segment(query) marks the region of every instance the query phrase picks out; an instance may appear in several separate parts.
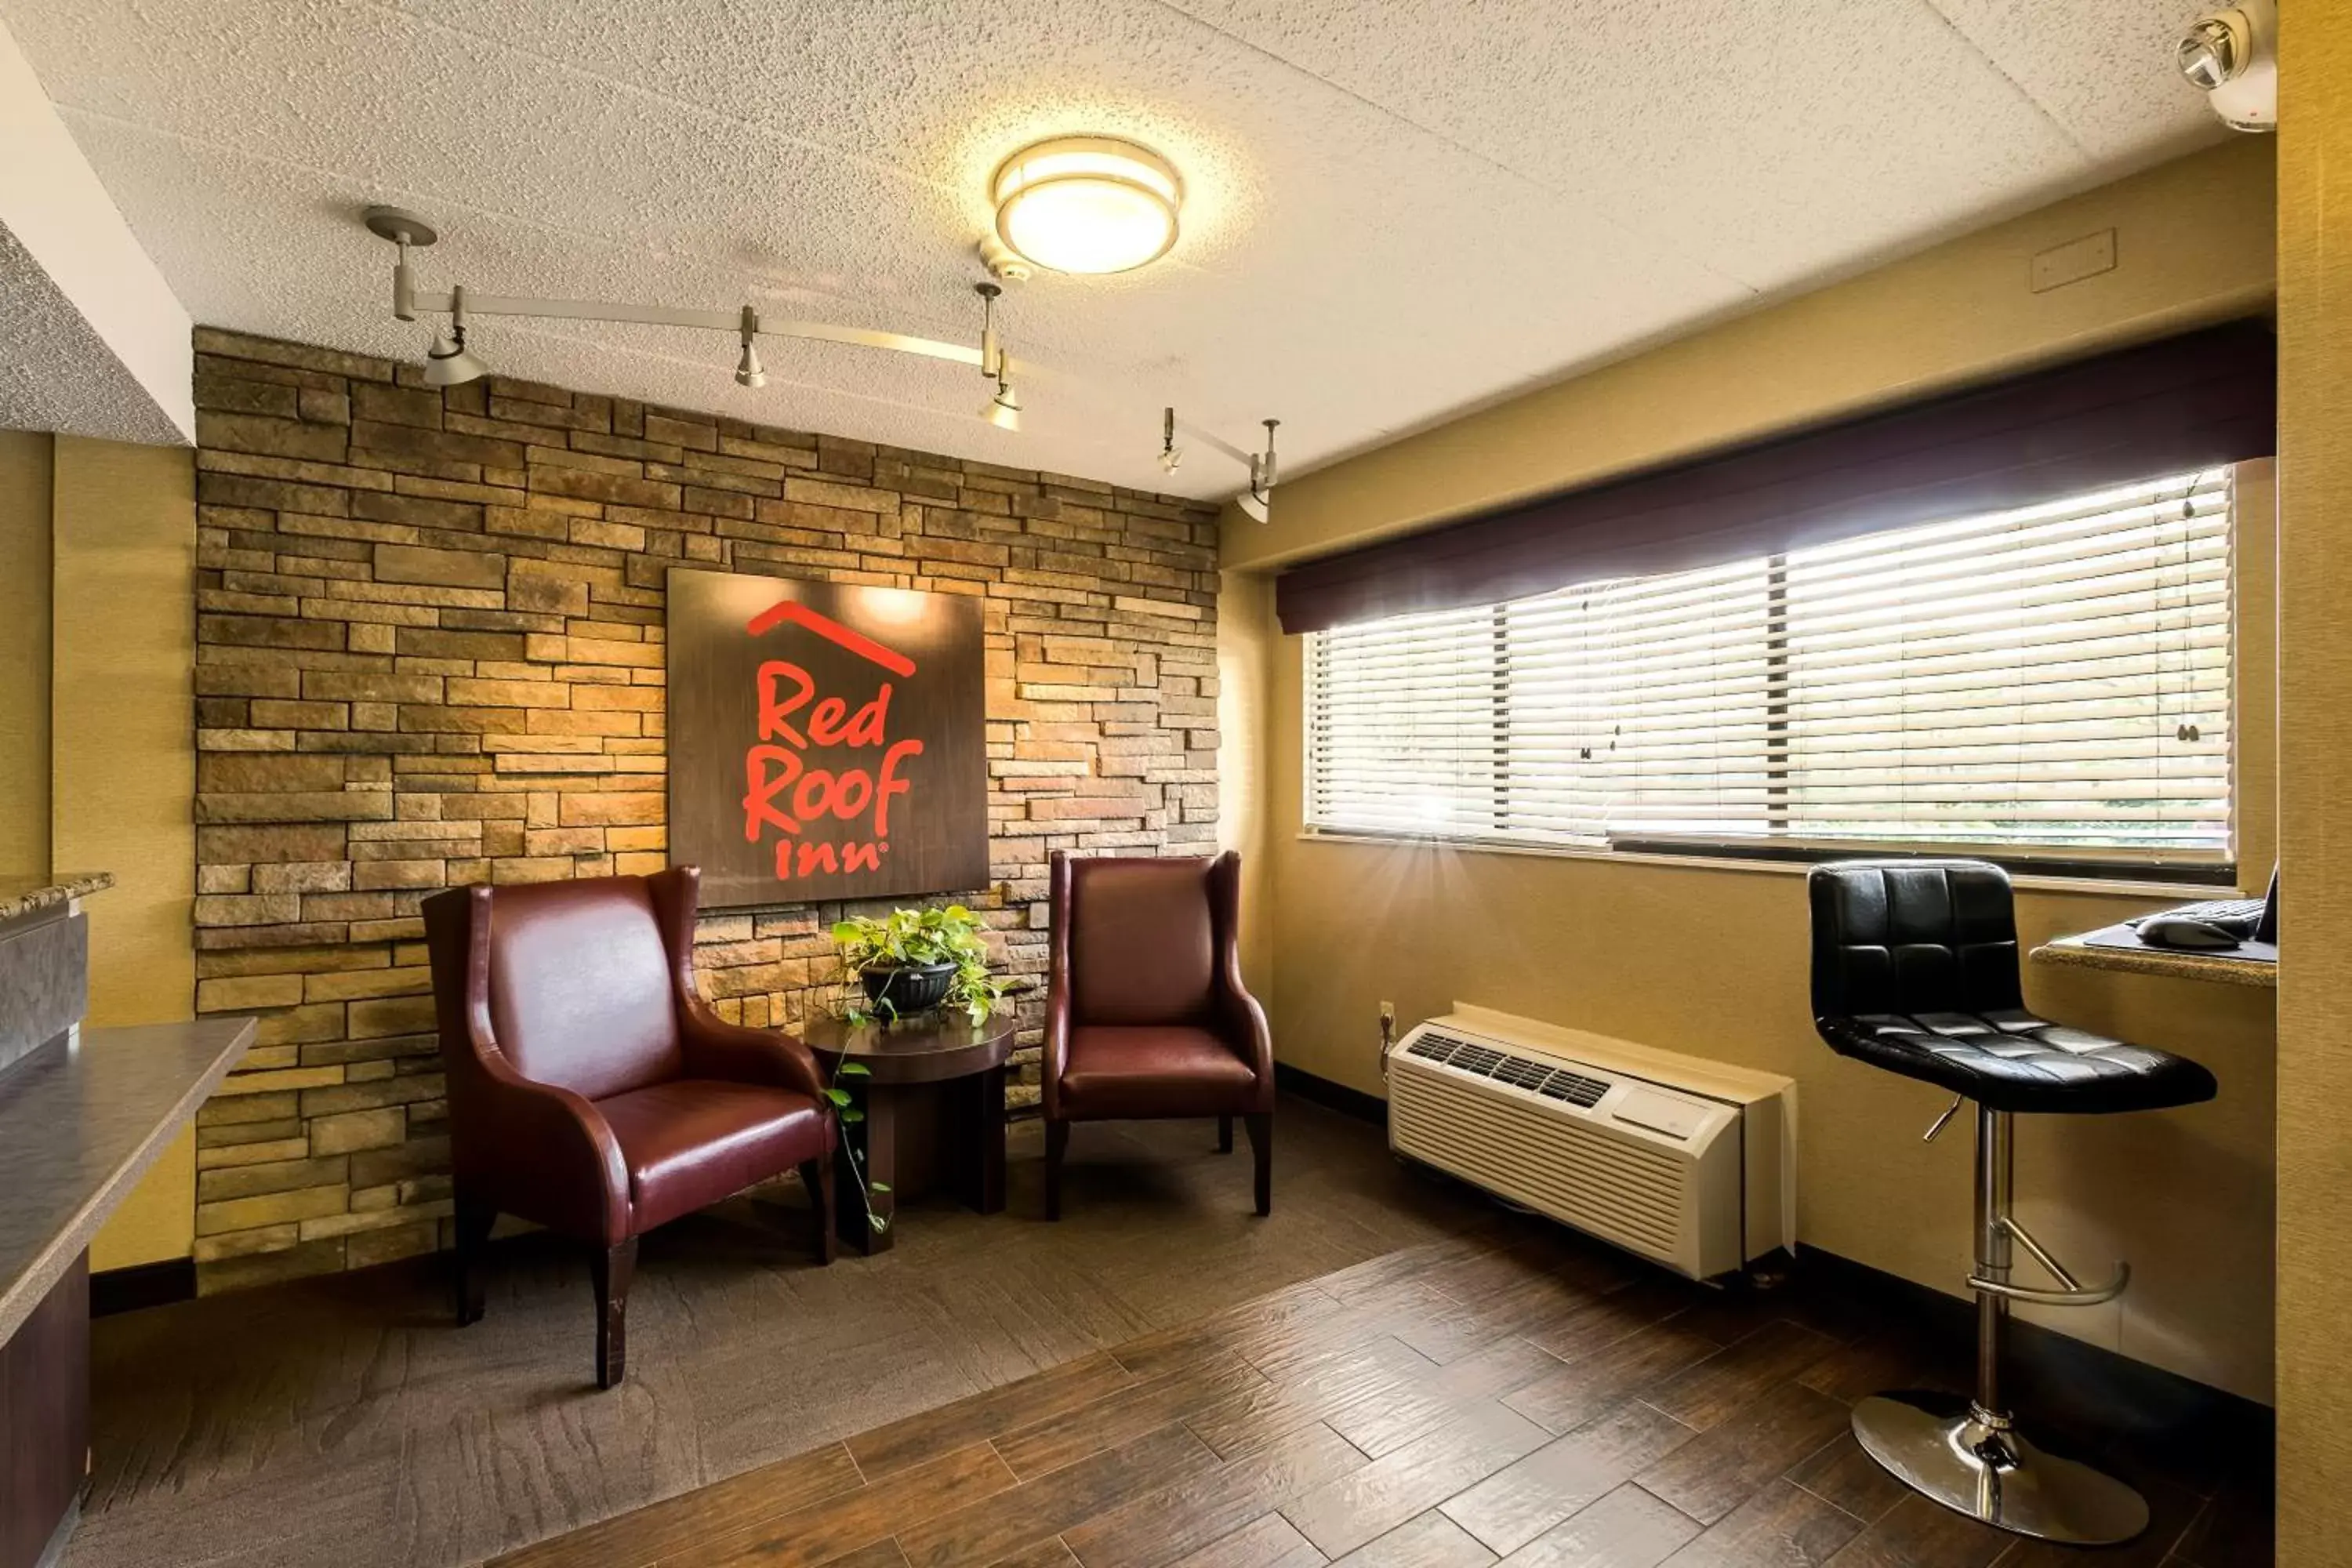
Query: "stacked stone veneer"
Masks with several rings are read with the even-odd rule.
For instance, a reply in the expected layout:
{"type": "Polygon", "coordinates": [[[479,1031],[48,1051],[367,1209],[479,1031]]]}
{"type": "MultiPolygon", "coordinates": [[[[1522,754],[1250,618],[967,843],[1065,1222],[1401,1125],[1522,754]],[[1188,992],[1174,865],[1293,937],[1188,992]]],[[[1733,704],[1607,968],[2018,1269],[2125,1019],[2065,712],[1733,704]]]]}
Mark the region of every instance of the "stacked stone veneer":
{"type": "MultiPolygon", "coordinates": [[[[1076,479],[913,453],[496,378],[436,392],[410,366],[205,330],[198,331],[198,1011],[259,1015],[259,1044],[198,1118],[197,1264],[205,1289],[383,1261],[439,1245],[449,1211],[446,1116],[418,904],[437,888],[659,869],[666,856],[663,616],[665,573],[678,564],[975,595],[985,599],[992,887],[962,894],[990,913],[1011,972],[1043,970],[1047,851],[1190,852],[1215,836],[1215,529],[1211,509],[1076,479]]],[[[751,1025],[793,1025],[840,995],[825,931],[839,907],[807,905],[703,919],[698,968],[719,1012],[751,1025]]],[[[1039,997],[1024,1003],[1024,1045],[1033,1042],[1039,997]]]]}

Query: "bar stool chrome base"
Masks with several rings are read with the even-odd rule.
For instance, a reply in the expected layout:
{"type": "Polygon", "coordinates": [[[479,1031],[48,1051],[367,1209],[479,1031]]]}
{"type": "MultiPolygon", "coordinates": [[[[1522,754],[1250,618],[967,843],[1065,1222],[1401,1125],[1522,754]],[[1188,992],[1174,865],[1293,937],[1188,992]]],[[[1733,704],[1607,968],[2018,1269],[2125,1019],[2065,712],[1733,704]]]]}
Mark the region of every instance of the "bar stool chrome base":
{"type": "Polygon", "coordinates": [[[2063,1543],[2086,1546],[2118,1544],[2138,1536],[2148,1524],[2148,1508],[2136,1489],[2087,1466],[2044,1453],[2004,1423],[1990,1424],[1964,1402],[1906,1394],[1874,1395],[1857,1404],[1851,1423],[1857,1441],[1875,1461],[1916,1491],[1949,1509],[2012,1532],[2063,1543]]]}

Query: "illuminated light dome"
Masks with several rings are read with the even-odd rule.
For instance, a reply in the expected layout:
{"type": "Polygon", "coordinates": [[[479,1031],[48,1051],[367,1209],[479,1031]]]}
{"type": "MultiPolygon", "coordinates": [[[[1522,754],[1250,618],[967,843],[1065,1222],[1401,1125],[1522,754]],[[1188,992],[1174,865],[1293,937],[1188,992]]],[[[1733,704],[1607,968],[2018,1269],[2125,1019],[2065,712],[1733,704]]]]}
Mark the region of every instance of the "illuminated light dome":
{"type": "Polygon", "coordinates": [[[1065,137],[1036,143],[1006,159],[992,182],[998,238],[1013,251],[1039,266],[1065,273],[1106,274],[1131,270],[1163,256],[1175,243],[1183,188],[1174,168],[1161,156],[1138,144],[1108,137],[1065,137]]]}

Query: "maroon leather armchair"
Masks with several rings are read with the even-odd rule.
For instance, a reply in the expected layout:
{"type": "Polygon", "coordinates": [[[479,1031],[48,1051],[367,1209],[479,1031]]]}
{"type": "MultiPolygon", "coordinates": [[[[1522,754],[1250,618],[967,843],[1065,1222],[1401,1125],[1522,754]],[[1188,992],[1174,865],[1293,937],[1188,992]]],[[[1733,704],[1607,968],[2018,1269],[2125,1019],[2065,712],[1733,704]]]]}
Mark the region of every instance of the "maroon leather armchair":
{"type": "Polygon", "coordinates": [[[424,903],[451,1123],[456,1204],[456,1306],[461,1325],[483,1312],[478,1258],[498,1214],[514,1215],[589,1245],[597,1309],[597,1384],[609,1390],[625,1374],[625,1302],[642,1233],[797,1166],[811,1195],[818,1260],[832,1258],[831,1157],[838,1132],[814,1057],[791,1035],[724,1023],[700,996],[691,964],[699,871],[689,866],[656,874],[445,890],[424,903]]]}
{"type": "Polygon", "coordinates": [[[1238,951],[1240,857],[1230,851],[1215,858],[1051,858],[1052,924],[1048,1005],[1043,1047],[1042,1097],[1047,1144],[1046,1215],[1059,1219],[1065,1154],[1072,1121],[1214,1116],[1222,1151],[1232,1152],[1234,1117],[1244,1118],[1255,1155],[1256,1212],[1270,1213],[1274,1068],[1270,1035],[1264,1012],[1243,984],[1238,951]]]}

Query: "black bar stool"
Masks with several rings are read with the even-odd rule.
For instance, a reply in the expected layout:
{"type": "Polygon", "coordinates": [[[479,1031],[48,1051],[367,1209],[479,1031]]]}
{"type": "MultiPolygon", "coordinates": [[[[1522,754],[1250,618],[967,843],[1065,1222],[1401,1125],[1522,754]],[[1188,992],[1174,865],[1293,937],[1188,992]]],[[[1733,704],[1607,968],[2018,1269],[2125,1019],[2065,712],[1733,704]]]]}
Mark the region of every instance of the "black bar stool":
{"type": "Polygon", "coordinates": [[[2217,1093],[2210,1072],[2190,1060],[2044,1020],[2022,1009],[2011,883],[1999,867],[1970,860],[1849,861],[1813,868],[1809,879],[1813,946],[1811,992],[1817,1030],[1838,1053],[1952,1091],[1956,1098],[1926,1134],[1932,1140],[1967,1100],[1978,1105],[1974,1268],[1967,1281],[1979,1299],[1976,1393],[1967,1411],[1957,1414],[1906,1396],[1874,1395],[1856,1405],[1852,1426],[1862,1447],[1906,1485],[1948,1508],[2021,1534],[2075,1544],[2114,1544],[2137,1536],[2148,1521],[2146,1501],[2130,1487],[2083,1464],[2042,1453],[2016,1431],[1999,1386],[2000,1340],[2011,1301],[2088,1306],[2114,1299],[2126,1285],[2127,1267],[2105,1284],[2085,1288],[2020,1225],[2011,1211],[2014,1113],[2102,1113],[2158,1109],[2205,1101],[2217,1093]],[[2016,1285],[2010,1280],[2014,1243],[2056,1281],[2056,1289],[2016,1285]]]}

